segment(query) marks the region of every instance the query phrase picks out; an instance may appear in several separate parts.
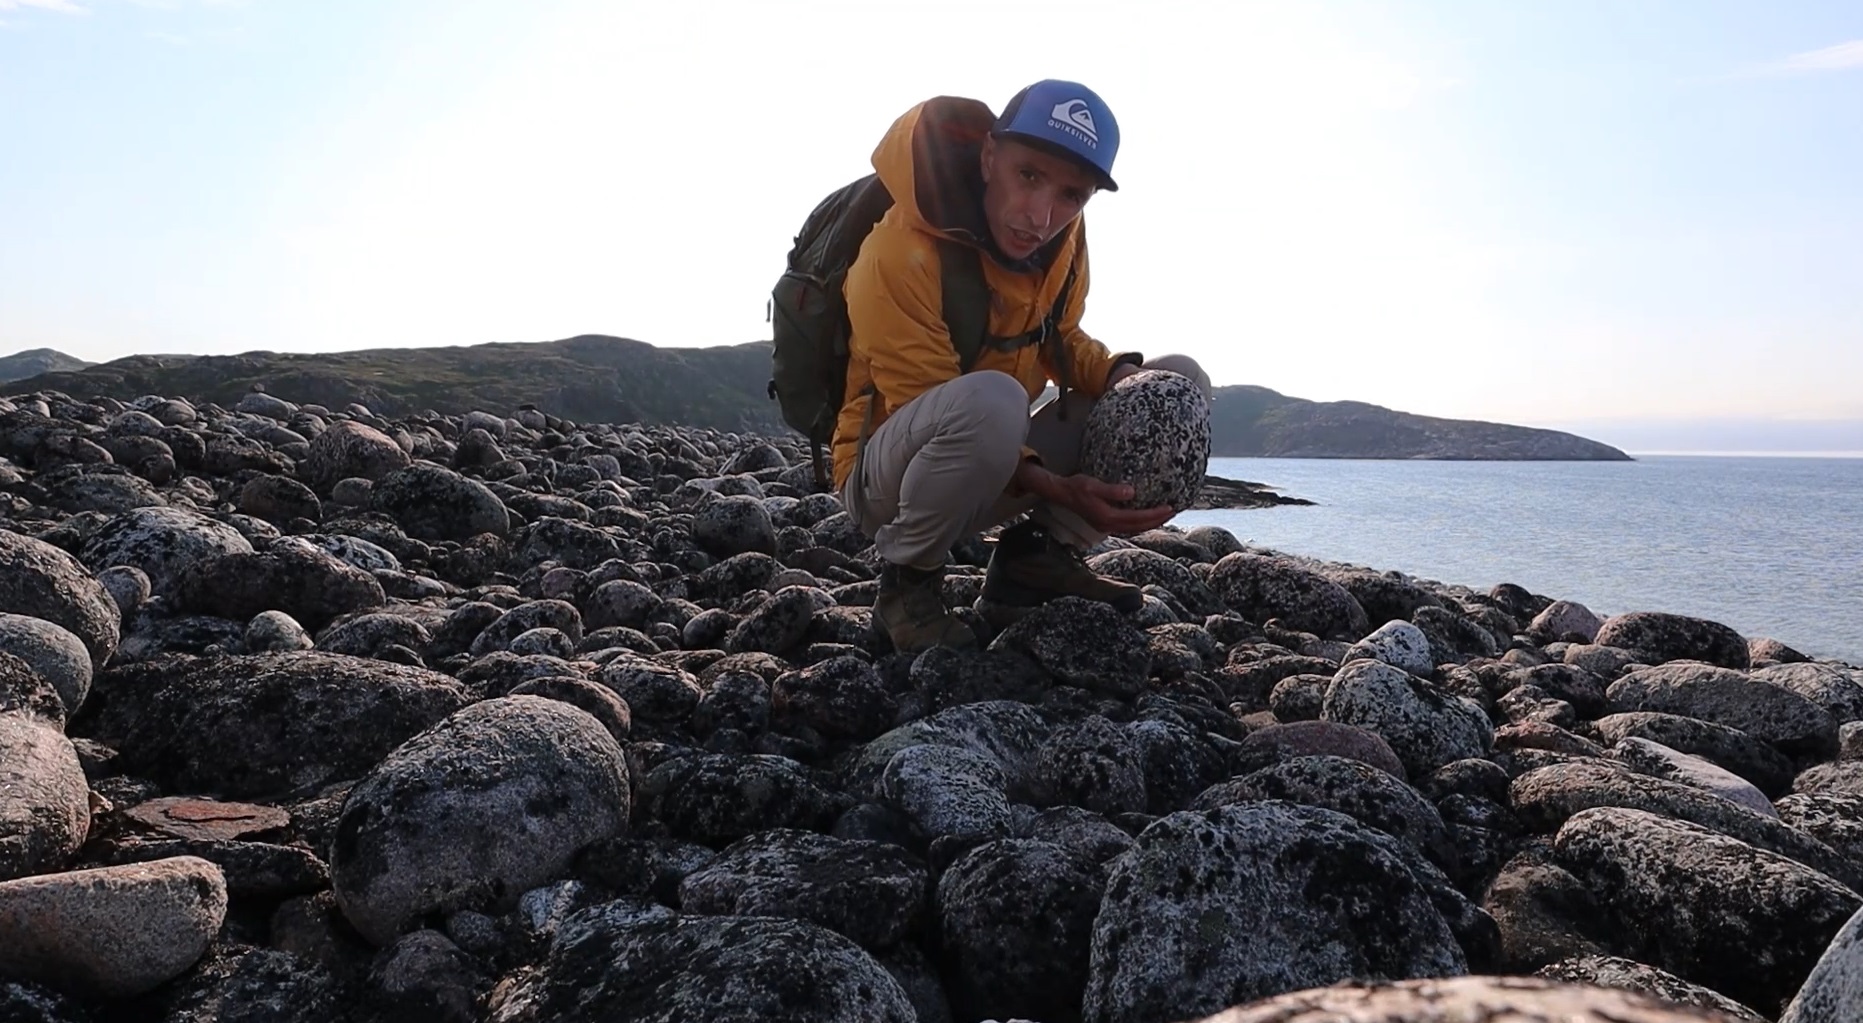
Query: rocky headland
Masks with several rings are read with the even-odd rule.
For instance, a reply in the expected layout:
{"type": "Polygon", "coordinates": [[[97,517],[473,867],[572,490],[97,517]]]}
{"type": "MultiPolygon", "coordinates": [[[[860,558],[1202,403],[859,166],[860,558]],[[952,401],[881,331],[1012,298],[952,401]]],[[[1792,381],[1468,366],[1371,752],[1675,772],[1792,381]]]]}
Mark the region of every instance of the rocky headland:
{"type": "MultiPolygon", "coordinates": [[[[517,1023],[674,1020],[1337,1023],[1843,1022],[1863,1018],[1863,673],[1718,624],[1649,610],[1608,618],[1508,583],[1473,589],[1245,546],[1221,528],[1166,529],[1104,544],[1092,565],[1146,588],[1140,612],[1062,600],[968,651],[898,655],[869,631],[874,556],[792,441],[699,428],[567,421],[534,409],[386,415],[253,393],[226,405],[159,397],[78,399],[39,387],[0,401],[0,1019],[44,1023],[442,1020],[517,1023]]],[[[988,546],[962,545],[946,586],[959,603],[976,595],[988,546]]]]}

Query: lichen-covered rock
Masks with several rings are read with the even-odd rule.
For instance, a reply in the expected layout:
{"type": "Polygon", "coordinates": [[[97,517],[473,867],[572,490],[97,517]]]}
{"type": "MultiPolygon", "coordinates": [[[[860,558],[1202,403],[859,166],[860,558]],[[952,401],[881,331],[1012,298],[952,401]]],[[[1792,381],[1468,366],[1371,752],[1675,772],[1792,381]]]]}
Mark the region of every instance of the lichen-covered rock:
{"type": "Polygon", "coordinates": [[[77,558],[48,543],[0,528],[0,611],[46,620],[63,627],[83,641],[94,665],[105,664],[113,654],[119,641],[121,611],[112,597],[77,558]]]}
{"type": "Polygon", "coordinates": [[[666,911],[613,904],[586,910],[564,922],[542,963],[501,987],[489,1000],[487,1023],[669,1023],[686,1020],[782,1020],[794,1023],[914,1023],[917,1017],[907,995],[879,963],[847,938],[805,921],[775,918],[676,916],[666,911]]]}
{"type": "Polygon", "coordinates": [[[467,540],[484,532],[503,537],[510,531],[509,512],[494,492],[481,483],[444,468],[422,464],[391,471],[376,481],[369,491],[369,508],[394,517],[408,536],[422,541],[467,540]]]}
{"type": "Polygon", "coordinates": [[[1604,621],[1582,604],[1564,600],[1554,601],[1529,622],[1527,634],[1538,642],[1573,641],[1590,644],[1595,641],[1604,621]]]}
{"type": "Polygon", "coordinates": [[[1117,579],[1142,587],[1155,585],[1167,590],[1189,610],[1198,615],[1218,613],[1222,610],[1221,603],[1206,583],[1182,563],[1157,552],[1138,548],[1126,548],[1106,552],[1087,559],[1088,566],[1097,574],[1117,579]]]}
{"type": "Polygon", "coordinates": [[[1082,1018],[1090,1023],[1144,1023],[1188,1018],[1257,999],[1354,978],[1400,979],[1465,974],[1468,964],[1449,927],[1389,839],[1334,811],[1273,801],[1168,815],[1139,834],[1137,848],[1115,863],[1095,926],[1082,1018]]]}
{"type": "Polygon", "coordinates": [[[1656,967],[1615,956],[1588,955],[1561,960],[1539,970],[1536,976],[1554,981],[1634,992],[1665,1002],[1721,1014],[1731,1023],[1770,1023],[1766,1019],[1745,1006],[1706,987],[1689,982],[1656,967]]]}
{"type": "Polygon", "coordinates": [[[1592,720],[1603,714],[1607,706],[1608,680],[1580,666],[1560,663],[1537,665],[1516,669],[1508,673],[1505,681],[1510,685],[1535,687],[1553,698],[1570,704],[1580,719],[1592,720]]]}
{"type": "Polygon", "coordinates": [[[1485,755],[1492,744],[1492,729],[1481,707],[1465,697],[1445,695],[1433,685],[1383,662],[1360,660],[1342,666],[1325,693],[1321,719],[1359,726],[1377,733],[1390,744],[1411,777],[1421,777],[1452,761],[1485,755]]]}
{"type": "Polygon", "coordinates": [[[821,592],[807,587],[789,586],[772,595],[736,626],[726,638],[723,648],[732,653],[755,652],[781,654],[794,648],[805,640],[812,617],[819,605],[817,594],[821,592]]]}
{"type": "Polygon", "coordinates": [[[548,599],[527,602],[507,610],[475,637],[468,649],[475,657],[506,649],[518,636],[537,628],[552,628],[564,633],[572,643],[580,642],[584,635],[584,624],[576,607],[567,601],[548,599]]]}
{"type": "Polygon", "coordinates": [[[1389,621],[1353,645],[1346,654],[1344,661],[1368,658],[1394,666],[1414,675],[1427,677],[1436,671],[1429,640],[1419,628],[1407,621],[1389,621]]]}
{"type": "Polygon", "coordinates": [[[1194,380],[1165,370],[1143,370],[1123,378],[1091,406],[1082,437],[1078,471],[1110,483],[1131,485],[1135,491],[1130,507],[1170,506],[1175,512],[1190,508],[1200,494],[1210,454],[1209,400],[1194,380]]]}
{"type": "Polygon", "coordinates": [[[1501,964],[1507,973],[1527,973],[1561,960],[1604,953],[1609,944],[1611,928],[1598,894],[1552,859],[1550,844],[1530,845],[1503,864],[1483,893],[1482,905],[1495,921],[1501,936],[1501,964]]]}
{"type": "Polygon", "coordinates": [[[747,552],[758,552],[772,555],[777,554],[775,528],[762,500],[748,495],[732,495],[717,498],[708,502],[693,514],[691,529],[693,541],[702,549],[715,557],[724,558],[747,552]]]}
{"type": "Polygon", "coordinates": [[[1040,712],[1026,705],[1007,701],[984,701],[949,708],[893,729],[866,744],[841,772],[841,787],[855,799],[879,800],[883,795],[883,777],[894,755],[911,746],[926,744],[943,745],[975,752],[997,769],[1013,791],[1024,788],[1037,754],[1053,728],[1040,712]]]}
{"type": "Polygon", "coordinates": [[[1078,597],[1063,597],[1050,601],[1000,633],[991,643],[990,650],[1020,653],[1034,662],[1059,682],[1116,697],[1132,697],[1144,688],[1152,662],[1147,636],[1107,604],[1078,597]]]}
{"type": "Polygon", "coordinates": [[[950,996],[959,1019],[1027,1017],[1044,1020],[1078,1019],[1087,978],[1094,920],[1098,913],[1105,879],[1092,863],[1060,845],[1038,840],[1008,839],[986,843],[961,857],[941,876],[936,894],[940,941],[952,980],[950,996]]]}
{"type": "MultiPolygon", "coordinates": [[[[59,727],[59,721],[42,718],[25,709],[0,712],[0,881],[61,869],[86,841],[90,822],[89,786],[75,749],[59,727]]],[[[0,706],[14,701],[0,694],[0,706]]],[[[0,672],[9,672],[7,664],[0,664],[0,672]]]]}
{"type": "Polygon", "coordinates": [[[239,944],[215,943],[194,968],[148,997],[142,1004],[159,1013],[163,1023],[231,1023],[248,1020],[272,1023],[321,1023],[340,1018],[349,1006],[348,991],[330,968],[312,958],[287,951],[239,944]]]}
{"type": "Polygon", "coordinates": [[[611,690],[627,703],[632,716],[644,722],[667,723],[686,721],[699,705],[704,693],[698,681],[689,673],[673,665],[624,652],[608,660],[597,672],[597,681],[611,690]]]}
{"type": "Polygon", "coordinates": [[[1863,863],[1863,799],[1851,795],[1821,794],[1792,794],[1779,799],[1774,805],[1780,819],[1793,828],[1815,838],[1858,863],[1863,863]]]}
{"type": "Polygon", "coordinates": [[[971,750],[936,744],[906,746],[890,759],[881,782],[886,802],[910,820],[919,834],[927,839],[949,836],[968,839],[1002,837],[1009,833],[1011,817],[1003,774],[989,759],[971,750]]]}
{"type": "Polygon", "coordinates": [[[1663,612],[1638,611],[1611,617],[1603,622],[1595,638],[1597,644],[1631,650],[1643,664],[1659,665],[1674,661],[1698,661],[1730,669],[1744,670],[1750,666],[1747,640],[1729,627],[1713,621],[1663,612]]]}
{"type": "Polygon", "coordinates": [[[260,552],[247,551],[207,556],[185,566],[177,573],[171,596],[177,609],[232,619],[249,619],[267,610],[283,611],[311,630],[319,629],[341,615],[385,604],[386,598],[382,585],[373,575],[344,563],[320,549],[285,539],[260,552]]]}
{"type": "Polygon", "coordinates": [[[1324,638],[1359,639],[1369,626],[1366,612],[1354,597],[1340,585],[1288,559],[1238,551],[1219,560],[1211,572],[1210,585],[1220,599],[1233,610],[1256,622],[1279,618],[1286,627],[1312,632],[1324,638]]]}
{"type": "Polygon", "coordinates": [[[83,543],[82,560],[95,571],[126,564],[140,569],[148,575],[155,595],[165,595],[171,592],[185,569],[202,561],[222,555],[253,552],[252,543],[234,527],[191,510],[175,507],[149,507],[136,509],[112,517],[83,543]]]}
{"type": "Polygon", "coordinates": [[[1386,740],[1376,732],[1358,726],[1337,722],[1313,720],[1273,724],[1252,732],[1244,739],[1234,755],[1235,767],[1245,774],[1292,758],[1321,755],[1342,757],[1370,765],[1402,781],[1409,780],[1403,764],[1386,740]]]}
{"type": "Polygon", "coordinates": [[[395,471],[410,467],[411,457],[387,435],[363,423],[345,420],[334,423],[312,440],[303,468],[307,480],[317,491],[327,493],[338,481],[348,478],[360,478],[378,482],[395,471]]]}
{"type": "Polygon", "coordinates": [[[1557,859],[1601,896],[1613,921],[1619,952],[1720,992],[1769,1016],[1782,1009],[1836,933],[1863,902],[1855,892],[1811,868],[1699,826],[1634,809],[1602,807],[1582,811],[1566,822],[1554,840],[1557,859]]]}
{"type": "Polygon", "coordinates": [[[1326,755],[1297,757],[1212,787],[1200,794],[1190,808],[1200,810],[1272,800],[1282,800],[1337,811],[1404,841],[1446,870],[1455,869],[1456,853],[1438,810],[1413,789],[1390,774],[1356,760],[1326,755]]]}
{"type": "Polygon", "coordinates": [[[157,780],[169,789],[239,798],[259,798],[365,774],[400,744],[465,705],[468,693],[456,680],[436,672],[373,660],[308,651],[291,653],[198,658],[174,655],[114,668],[99,674],[83,719],[74,724],[74,733],[97,739],[122,752],[122,769],[157,780]]]}
{"type": "Polygon", "coordinates": [[[302,518],[314,522],[321,520],[323,512],[321,502],[315,492],[297,480],[277,475],[261,475],[249,480],[239,493],[239,508],[244,513],[282,527],[294,519],[302,518]]]}
{"type": "Polygon", "coordinates": [[[1580,812],[1596,807],[1627,807],[1685,821],[1808,866],[1842,882],[1863,888],[1863,868],[1849,862],[1835,851],[1782,823],[1777,819],[1682,784],[1640,774],[1606,761],[1584,760],[1538,768],[1520,775],[1512,784],[1512,806],[1523,823],[1543,833],[1552,833],[1580,812]]]}
{"type": "Polygon", "coordinates": [[[1609,715],[1594,722],[1594,728],[1605,742],[1615,744],[1629,738],[1642,738],[1685,754],[1701,757],[1747,780],[1769,797],[1776,798],[1790,790],[1794,773],[1790,760],[1769,745],[1735,728],[1681,715],[1651,712],[1633,712],[1609,715]]]}
{"type": "Polygon", "coordinates": [[[1612,755],[1637,772],[1686,785],[1718,796],[1766,816],[1776,817],[1777,813],[1770,800],[1758,789],[1740,777],[1701,758],[1688,755],[1643,738],[1627,737],[1612,747],[1612,755]]]}
{"type": "Polygon", "coordinates": [[[711,915],[781,917],[806,920],[841,934],[875,952],[891,947],[915,932],[926,911],[930,881],[925,867],[899,846],[876,842],[848,840],[789,829],[773,829],[737,841],[709,863],[685,877],[679,887],[679,906],[685,912],[711,915]]]}
{"type": "Polygon", "coordinates": [[[1823,708],[1794,692],[1756,679],[1744,673],[1698,662],[1680,662],[1635,670],[1612,683],[1606,693],[1612,713],[1643,711],[1675,714],[1728,726],[1771,744],[1787,756],[1828,759],[1837,752],[1837,724],[1823,708]]]}
{"type": "Polygon", "coordinates": [[[145,993],[182,973],[199,959],[225,918],[228,896],[219,868],[197,857],[179,857],[159,861],[37,876],[0,883],[0,973],[91,996],[124,997],[145,993]]]}
{"type": "Polygon", "coordinates": [[[873,666],[856,656],[839,656],[781,675],[771,684],[772,710],[800,721],[825,735],[863,740],[873,738],[890,728],[898,712],[895,703],[873,666]]]}
{"type": "Polygon", "coordinates": [[[0,654],[9,654],[19,659],[54,687],[68,714],[75,713],[90,691],[94,663],[82,639],[58,624],[36,617],[0,612],[0,654]]]}
{"type": "Polygon", "coordinates": [[[556,700],[576,707],[591,715],[618,741],[626,741],[631,731],[631,710],[627,703],[609,689],[596,683],[575,676],[547,676],[530,680],[513,687],[506,696],[530,695],[556,700]]]}
{"type": "Polygon", "coordinates": [[[1794,792],[1802,794],[1825,794],[1863,797],[1863,761],[1842,761],[1841,762],[1815,765],[1798,775],[1793,784],[1794,792]]]}
{"type": "Polygon", "coordinates": [[[1798,694],[1823,708],[1839,725],[1863,719],[1863,684],[1859,684],[1858,677],[1850,671],[1832,664],[1812,663],[1787,663],[1753,671],[1752,677],[1798,694]]]}
{"type": "Polygon", "coordinates": [[[1779,1023],[1836,1023],[1863,1018],[1863,911],[1858,911],[1836,935],[1779,1019],[1779,1023]]]}
{"type": "Polygon", "coordinates": [[[518,894],[553,878],[584,846],[624,830],[629,818],[627,762],[617,742],[592,716],[566,704],[534,696],[512,696],[472,704],[400,746],[348,794],[335,832],[331,862],[332,881],[345,916],[367,939],[384,946],[422,915],[466,909],[496,913],[511,908],[518,894]]]}
{"type": "Polygon", "coordinates": [[[1093,714],[1076,723],[1057,728],[1039,748],[1031,781],[1037,806],[1072,806],[1108,815],[1145,811],[1147,803],[1146,781],[1139,746],[1130,733],[1101,716],[1093,714]]]}
{"type": "Polygon", "coordinates": [[[1284,995],[1199,1020],[1194,1023],[1471,1023],[1478,1020],[1496,1023],[1734,1023],[1723,1016],[1629,992],[1532,978],[1484,976],[1410,981],[1387,985],[1345,984],[1284,995]]]}
{"type": "Polygon", "coordinates": [[[783,757],[763,754],[741,755],[698,753],[676,757],[651,769],[639,785],[636,804],[644,814],[665,823],[675,835],[719,847],[769,829],[823,830],[838,808],[833,797],[821,789],[798,763],[783,757]]]}
{"type": "Polygon", "coordinates": [[[248,623],[244,634],[243,651],[249,653],[286,652],[312,649],[315,645],[307,630],[295,619],[282,611],[268,610],[255,615],[248,623]]]}
{"type": "Polygon", "coordinates": [[[136,612],[152,596],[152,586],[146,572],[132,566],[116,566],[96,573],[95,578],[116,606],[118,613],[118,622],[136,612]]]}

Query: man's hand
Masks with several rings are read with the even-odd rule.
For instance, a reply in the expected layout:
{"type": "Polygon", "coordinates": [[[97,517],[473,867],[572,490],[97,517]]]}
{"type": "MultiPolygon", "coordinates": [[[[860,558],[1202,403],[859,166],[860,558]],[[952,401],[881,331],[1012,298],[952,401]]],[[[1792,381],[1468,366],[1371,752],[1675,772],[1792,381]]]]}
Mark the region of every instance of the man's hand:
{"type": "Polygon", "coordinates": [[[1119,507],[1115,503],[1133,499],[1133,488],[1128,485],[1108,483],[1084,474],[1060,476],[1031,461],[1024,460],[1018,468],[1015,479],[1025,490],[1048,502],[1068,508],[1078,514],[1094,529],[1113,535],[1129,535],[1160,527],[1172,517],[1173,511],[1168,505],[1136,509],[1119,507]]]}
{"type": "Polygon", "coordinates": [[[1109,391],[1118,381],[1126,377],[1142,371],[1142,366],[1128,362],[1124,362],[1116,365],[1109,371],[1105,388],[1109,391]]]}

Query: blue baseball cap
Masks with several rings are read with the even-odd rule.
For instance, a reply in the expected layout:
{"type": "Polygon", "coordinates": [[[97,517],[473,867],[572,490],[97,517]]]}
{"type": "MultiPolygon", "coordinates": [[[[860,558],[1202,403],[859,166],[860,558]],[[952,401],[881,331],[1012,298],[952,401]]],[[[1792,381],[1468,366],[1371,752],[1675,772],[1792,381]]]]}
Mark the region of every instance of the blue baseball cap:
{"type": "Polygon", "coordinates": [[[1119,143],[1119,128],[1110,109],[1096,93],[1079,83],[1048,79],[1027,86],[1012,98],[994,125],[992,134],[1028,141],[1084,164],[1099,180],[1100,187],[1111,192],[1118,189],[1110,174],[1119,143]]]}

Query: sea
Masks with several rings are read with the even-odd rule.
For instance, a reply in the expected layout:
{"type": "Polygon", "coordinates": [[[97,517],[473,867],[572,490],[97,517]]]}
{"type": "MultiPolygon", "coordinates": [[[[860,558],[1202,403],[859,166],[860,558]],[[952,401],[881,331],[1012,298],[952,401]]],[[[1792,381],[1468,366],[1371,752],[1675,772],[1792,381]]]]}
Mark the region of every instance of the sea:
{"type": "Polygon", "coordinates": [[[1678,613],[1718,621],[1749,637],[1772,637],[1810,656],[1863,665],[1863,457],[1643,454],[1628,462],[1571,462],[1212,458],[1210,474],[1265,484],[1280,494],[1315,501],[1313,506],[1184,512],[1172,521],[1184,527],[1215,523],[1255,546],[1482,589],[1507,581],[1548,597],[1580,602],[1601,616],[1640,610],[1678,613]]]}

